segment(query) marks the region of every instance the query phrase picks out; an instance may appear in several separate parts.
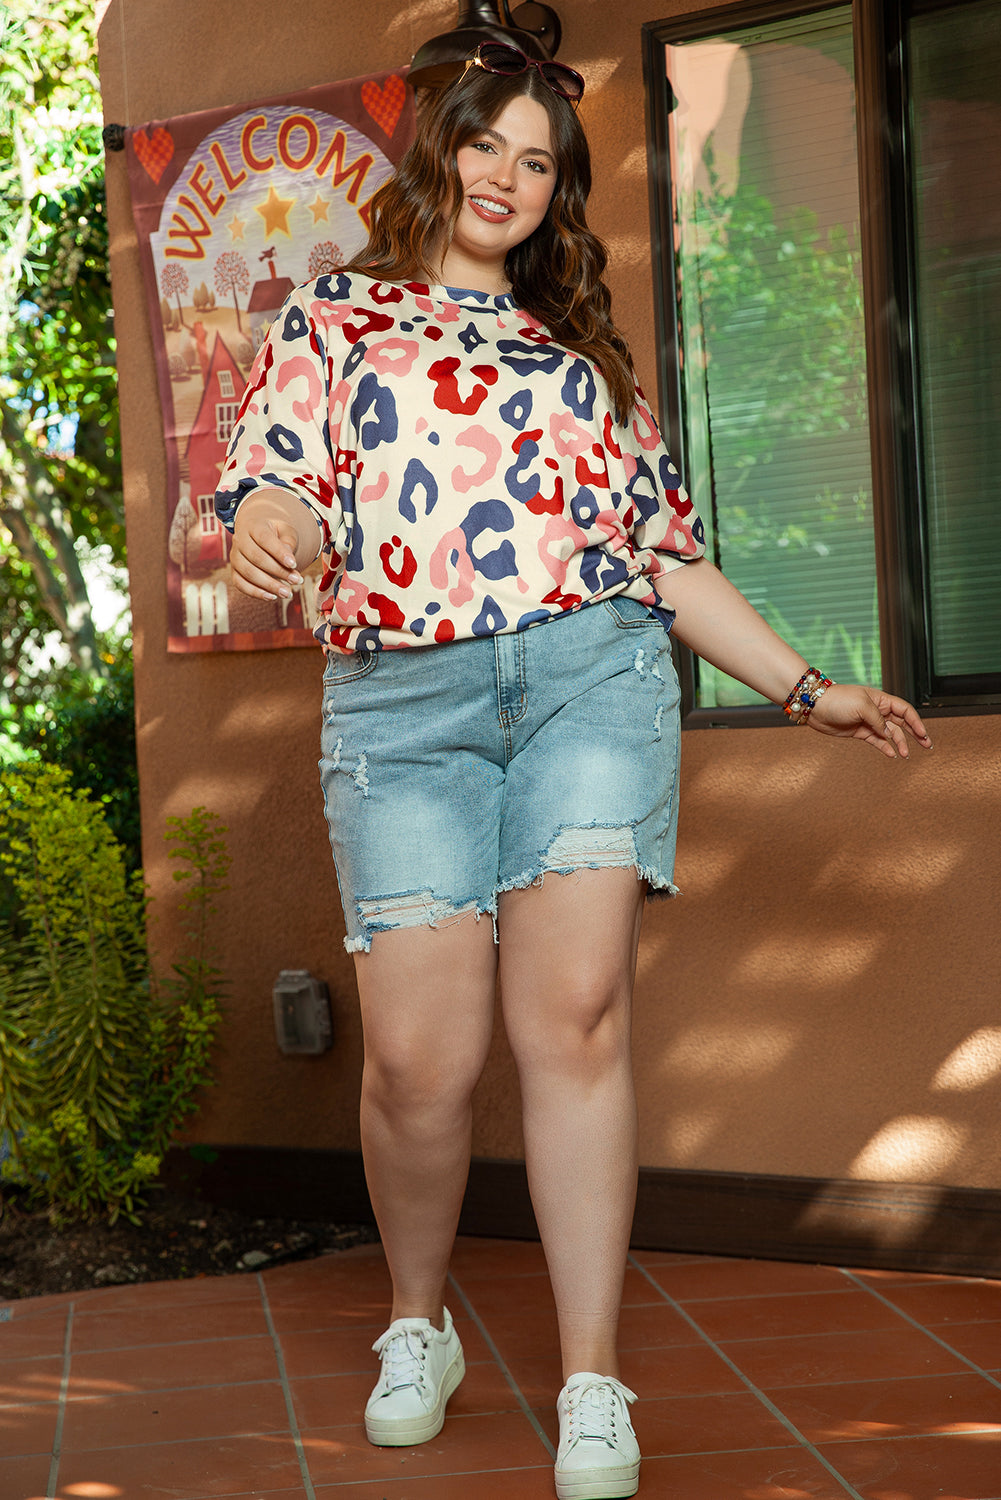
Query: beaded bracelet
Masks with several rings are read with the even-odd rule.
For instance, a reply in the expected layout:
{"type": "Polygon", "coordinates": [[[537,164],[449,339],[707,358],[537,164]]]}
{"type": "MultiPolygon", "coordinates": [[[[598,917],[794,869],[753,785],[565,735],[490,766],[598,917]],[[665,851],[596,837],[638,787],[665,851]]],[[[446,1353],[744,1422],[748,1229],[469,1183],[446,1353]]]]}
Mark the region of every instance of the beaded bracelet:
{"type": "Polygon", "coordinates": [[[784,712],[798,725],[806,724],[817,703],[830,686],[834,685],[832,679],[828,678],[816,668],[810,667],[799,679],[783,705],[784,712]]]}

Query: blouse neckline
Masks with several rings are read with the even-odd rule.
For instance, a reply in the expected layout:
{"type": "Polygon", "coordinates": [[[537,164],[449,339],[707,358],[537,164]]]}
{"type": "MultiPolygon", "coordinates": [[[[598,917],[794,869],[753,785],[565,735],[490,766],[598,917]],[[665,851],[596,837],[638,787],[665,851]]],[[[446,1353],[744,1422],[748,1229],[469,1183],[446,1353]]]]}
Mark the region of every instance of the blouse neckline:
{"type": "Polygon", "coordinates": [[[491,312],[511,311],[516,305],[511,293],[493,294],[473,289],[460,288],[438,284],[427,285],[414,282],[406,283],[407,289],[418,295],[426,296],[435,301],[454,303],[465,307],[482,309],[491,312]]]}

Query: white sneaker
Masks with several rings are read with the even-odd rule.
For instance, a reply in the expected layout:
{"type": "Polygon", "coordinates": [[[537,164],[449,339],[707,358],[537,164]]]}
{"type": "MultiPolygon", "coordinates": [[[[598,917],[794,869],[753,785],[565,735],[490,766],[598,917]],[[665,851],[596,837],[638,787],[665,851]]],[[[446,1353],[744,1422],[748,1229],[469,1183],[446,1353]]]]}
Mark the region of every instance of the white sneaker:
{"type": "Polygon", "coordinates": [[[431,1440],[443,1427],[446,1404],[465,1374],[463,1352],[448,1309],[444,1310],[444,1332],[435,1329],[427,1318],[397,1318],[372,1347],[383,1358],[380,1377],[365,1408],[365,1427],[369,1442],[381,1446],[408,1446],[431,1440]]]}
{"type": "Polygon", "coordinates": [[[639,1483],[640,1451],[628,1413],[628,1404],[637,1400],[636,1395],[618,1380],[591,1372],[572,1374],[556,1401],[561,1428],[555,1471],[556,1490],[559,1500],[617,1500],[635,1495],[639,1483]]]}

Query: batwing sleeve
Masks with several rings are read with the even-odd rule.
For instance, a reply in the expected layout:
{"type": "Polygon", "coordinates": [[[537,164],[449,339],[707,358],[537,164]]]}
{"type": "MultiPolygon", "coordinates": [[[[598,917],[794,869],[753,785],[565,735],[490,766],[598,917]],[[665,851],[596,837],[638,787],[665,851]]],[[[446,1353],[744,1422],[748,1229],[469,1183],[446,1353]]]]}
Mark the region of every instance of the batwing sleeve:
{"type": "Polygon", "coordinates": [[[611,436],[618,455],[624,491],[633,505],[632,537],[634,546],[653,555],[646,571],[651,581],[705,554],[705,535],[703,522],[686,490],[664,442],[655,417],[638,389],[636,404],[626,423],[614,425],[611,436]]]}
{"type": "Polygon", "coordinates": [[[231,436],[215,499],[216,512],[225,526],[232,531],[238,505],[258,488],[272,487],[288,490],[310,508],[321,530],[323,546],[331,546],[341,518],[329,424],[330,376],[324,343],[301,290],[290,294],[272,325],[254,361],[231,436]]]}

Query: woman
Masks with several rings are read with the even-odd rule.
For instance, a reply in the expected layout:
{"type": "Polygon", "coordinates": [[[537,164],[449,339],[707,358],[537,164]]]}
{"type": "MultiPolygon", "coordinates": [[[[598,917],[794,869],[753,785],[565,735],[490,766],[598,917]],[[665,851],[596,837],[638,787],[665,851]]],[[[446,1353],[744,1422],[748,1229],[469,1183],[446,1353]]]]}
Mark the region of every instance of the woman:
{"type": "Polygon", "coordinates": [[[703,530],[633,380],[627,347],[610,318],[603,249],[585,225],[590,159],[575,111],[584,80],[563,65],[530,63],[515,49],[489,44],[427,110],[395,179],[376,195],[371,242],[347,269],[293,293],[257,359],[220,487],[219,512],[232,529],[235,585],[254,598],[288,597],[319,550],[325,551],[320,638],[326,649],[322,781],[366,1039],[361,1124],[367,1176],[393,1282],[392,1324],[376,1344],[383,1368],[364,1415],[371,1442],[406,1446],[435,1436],[464,1365],[443,1292],[469,1162],[472,1093],[488,1054],[496,978],[521,1086],[528,1179],[556,1299],[564,1369],[555,1485],[562,1498],[630,1496],[638,1489],[639,1454],[617,1361],[616,1332],[636,1183],[635,1111],[629,1054],[631,990],[645,894],[672,892],[679,702],[667,631],[822,733],[863,738],[891,757],[908,755],[905,732],[930,745],[913,707],[883,692],[831,684],[773,632],[703,555],[703,530]]]}

